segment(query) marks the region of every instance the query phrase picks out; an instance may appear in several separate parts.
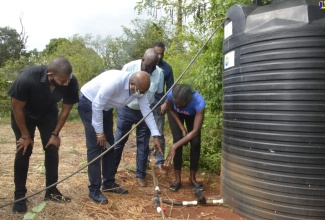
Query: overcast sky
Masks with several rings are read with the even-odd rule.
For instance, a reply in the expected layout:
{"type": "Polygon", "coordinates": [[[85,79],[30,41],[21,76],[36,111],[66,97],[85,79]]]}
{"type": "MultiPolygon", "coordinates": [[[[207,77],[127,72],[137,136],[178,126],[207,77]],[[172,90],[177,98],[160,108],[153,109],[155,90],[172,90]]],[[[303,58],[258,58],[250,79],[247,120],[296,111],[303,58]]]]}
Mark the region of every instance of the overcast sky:
{"type": "MultiPolygon", "coordinates": [[[[43,50],[50,41],[50,39],[63,37],[68,38],[76,34],[83,36],[89,32],[94,36],[100,35],[103,37],[110,35],[115,38],[123,33],[121,25],[131,27],[131,22],[134,18],[139,17],[134,10],[135,4],[138,0],[51,0],[2,0],[0,3],[0,27],[8,27],[16,29],[19,34],[21,30],[19,18],[22,16],[23,25],[28,36],[27,46],[27,50],[32,50],[35,48],[39,51],[43,50]]],[[[141,18],[146,17],[143,14],[141,18]]]]}

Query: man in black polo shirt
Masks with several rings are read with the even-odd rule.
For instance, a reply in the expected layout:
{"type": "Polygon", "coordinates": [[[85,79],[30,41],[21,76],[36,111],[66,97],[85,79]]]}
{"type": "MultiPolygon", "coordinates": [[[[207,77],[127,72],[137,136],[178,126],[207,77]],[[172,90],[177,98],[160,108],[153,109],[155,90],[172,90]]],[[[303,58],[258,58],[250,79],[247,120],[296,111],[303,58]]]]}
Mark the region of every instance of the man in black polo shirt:
{"type": "MultiPolygon", "coordinates": [[[[12,111],[11,109],[11,125],[15,135],[17,148],[14,165],[15,200],[24,198],[27,191],[26,184],[30,155],[31,157],[34,141],[35,129],[38,128],[45,153],[46,183],[47,187],[58,181],[58,152],[61,141],[59,135],[60,130],[63,127],[74,104],[78,102],[78,82],[76,78],[72,73],[72,67],[68,60],[63,57],[57,57],[50,62],[48,66],[35,66],[29,67],[21,72],[7,93],[11,96],[12,111]],[[57,102],[63,100],[60,116],[58,116],[58,109],[57,102]]],[[[61,202],[65,202],[70,201],[70,198],[63,196],[55,186],[46,190],[45,196],[45,200],[51,200],[61,202]]],[[[13,208],[13,212],[23,213],[27,211],[26,201],[14,202],[13,208]]]]}

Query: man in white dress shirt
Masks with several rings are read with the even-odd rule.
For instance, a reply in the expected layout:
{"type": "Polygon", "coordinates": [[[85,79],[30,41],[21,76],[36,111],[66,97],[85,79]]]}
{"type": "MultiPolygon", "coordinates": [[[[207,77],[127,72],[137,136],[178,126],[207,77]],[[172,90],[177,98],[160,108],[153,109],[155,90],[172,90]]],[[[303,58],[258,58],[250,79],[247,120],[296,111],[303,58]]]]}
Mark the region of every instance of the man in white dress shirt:
{"type": "MultiPolygon", "coordinates": [[[[83,86],[81,90],[78,107],[78,111],[84,125],[85,131],[87,151],[87,160],[89,162],[96,158],[106,150],[106,144],[114,145],[113,126],[113,108],[123,107],[134,100],[138,101],[140,111],[145,117],[150,111],[150,105],[148,101],[147,94],[144,94],[148,91],[150,84],[150,77],[148,73],[141,71],[128,72],[117,70],[112,70],[101,73],[83,86]]],[[[115,153],[114,148],[104,154],[101,160],[97,160],[88,166],[88,174],[90,185],[88,186],[89,190],[89,197],[95,202],[105,204],[109,202],[101,191],[106,191],[125,195],[128,191],[119,187],[115,182],[115,174],[116,172],[114,163],[115,153]]],[[[144,120],[154,137],[160,135],[152,113],[144,120]]],[[[161,152],[160,143],[159,139],[155,138],[157,150],[161,152]]]]}

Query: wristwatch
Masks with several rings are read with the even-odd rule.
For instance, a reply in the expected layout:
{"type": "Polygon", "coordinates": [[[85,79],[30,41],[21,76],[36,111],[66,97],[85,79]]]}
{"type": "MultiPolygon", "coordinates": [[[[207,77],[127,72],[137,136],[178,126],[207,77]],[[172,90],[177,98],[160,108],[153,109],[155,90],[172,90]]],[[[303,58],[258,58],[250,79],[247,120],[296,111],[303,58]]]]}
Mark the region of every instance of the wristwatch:
{"type": "Polygon", "coordinates": [[[162,136],[156,135],[151,137],[155,138],[160,138],[162,136]]]}
{"type": "Polygon", "coordinates": [[[53,132],[50,134],[56,137],[59,137],[59,133],[56,133],[53,132]]]}

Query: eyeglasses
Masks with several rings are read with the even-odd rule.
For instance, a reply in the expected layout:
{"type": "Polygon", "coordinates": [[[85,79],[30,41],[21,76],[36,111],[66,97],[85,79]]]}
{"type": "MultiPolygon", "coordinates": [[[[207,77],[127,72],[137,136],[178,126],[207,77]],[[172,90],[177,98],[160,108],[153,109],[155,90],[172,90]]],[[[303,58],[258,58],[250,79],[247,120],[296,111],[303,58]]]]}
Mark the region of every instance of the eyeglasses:
{"type": "Polygon", "coordinates": [[[140,94],[144,94],[148,92],[146,91],[144,92],[139,90],[134,82],[135,89],[135,93],[136,92],[140,94]]]}

